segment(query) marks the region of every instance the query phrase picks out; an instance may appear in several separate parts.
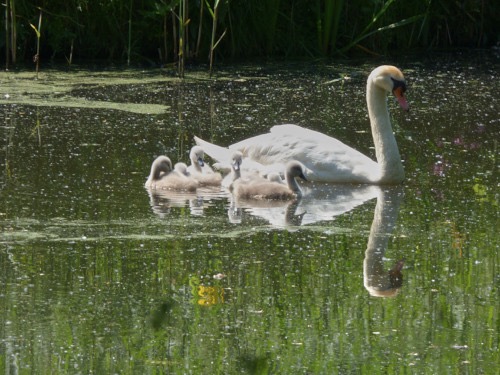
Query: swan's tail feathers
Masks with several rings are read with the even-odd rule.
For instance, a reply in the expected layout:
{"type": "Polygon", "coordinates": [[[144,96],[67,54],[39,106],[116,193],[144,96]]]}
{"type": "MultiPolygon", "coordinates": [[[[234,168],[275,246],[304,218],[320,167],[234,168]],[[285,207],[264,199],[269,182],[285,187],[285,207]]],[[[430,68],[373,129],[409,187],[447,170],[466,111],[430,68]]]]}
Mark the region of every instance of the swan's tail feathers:
{"type": "Polygon", "coordinates": [[[197,145],[203,148],[204,152],[208,155],[213,159],[218,162],[219,165],[224,166],[228,164],[230,170],[230,162],[232,155],[233,151],[227,148],[219,146],[203,140],[201,138],[194,136],[194,139],[197,145]]]}
{"type": "Polygon", "coordinates": [[[194,139],[197,145],[203,148],[203,151],[216,161],[220,163],[223,163],[230,159],[231,155],[231,151],[229,149],[213,144],[202,139],[198,137],[194,136],[194,139]]]}

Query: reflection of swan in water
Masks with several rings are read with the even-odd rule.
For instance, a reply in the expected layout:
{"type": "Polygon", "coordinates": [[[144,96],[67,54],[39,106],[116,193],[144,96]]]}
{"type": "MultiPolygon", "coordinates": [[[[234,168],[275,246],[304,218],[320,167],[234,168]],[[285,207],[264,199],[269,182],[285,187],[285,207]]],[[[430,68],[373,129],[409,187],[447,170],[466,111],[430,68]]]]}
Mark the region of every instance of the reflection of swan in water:
{"type": "Polygon", "coordinates": [[[305,225],[323,221],[331,221],[337,216],[350,211],[356,207],[376,197],[380,189],[379,187],[372,185],[333,185],[317,183],[310,186],[302,185],[303,197],[295,202],[261,202],[238,200],[237,207],[252,215],[263,218],[273,226],[280,227],[287,227],[305,225]]]}
{"type": "Polygon", "coordinates": [[[388,272],[384,267],[384,256],[390,236],[393,231],[399,212],[399,208],[402,198],[402,188],[389,188],[381,189],[379,193],[373,219],[363,265],[364,279],[364,286],[372,296],[381,297],[392,297],[397,295],[402,284],[403,278],[401,271],[404,261],[400,259],[388,272]]]}

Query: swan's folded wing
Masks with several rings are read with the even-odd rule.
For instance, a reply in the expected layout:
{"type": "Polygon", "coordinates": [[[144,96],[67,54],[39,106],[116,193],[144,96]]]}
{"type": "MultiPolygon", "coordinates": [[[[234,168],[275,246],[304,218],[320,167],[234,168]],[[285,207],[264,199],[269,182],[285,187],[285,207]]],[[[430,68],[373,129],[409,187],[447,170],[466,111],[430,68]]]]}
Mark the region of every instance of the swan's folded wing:
{"type": "MultiPolygon", "coordinates": [[[[216,169],[228,172],[231,170],[231,160],[234,153],[234,149],[230,149],[213,144],[195,136],[194,139],[197,145],[201,146],[206,154],[218,162],[213,165],[216,169]]],[[[269,173],[278,173],[283,176],[285,168],[285,164],[280,161],[268,165],[264,165],[257,161],[244,156],[242,164],[242,170],[247,171],[257,172],[266,176],[269,173]]]]}
{"type": "Polygon", "coordinates": [[[230,149],[241,151],[247,157],[265,165],[280,163],[285,163],[290,160],[297,160],[303,163],[313,173],[308,175],[309,179],[319,181],[352,182],[367,182],[376,178],[380,168],[376,162],[351,147],[336,139],[321,133],[295,125],[287,124],[272,127],[269,133],[256,136],[229,146],[230,149]]]}

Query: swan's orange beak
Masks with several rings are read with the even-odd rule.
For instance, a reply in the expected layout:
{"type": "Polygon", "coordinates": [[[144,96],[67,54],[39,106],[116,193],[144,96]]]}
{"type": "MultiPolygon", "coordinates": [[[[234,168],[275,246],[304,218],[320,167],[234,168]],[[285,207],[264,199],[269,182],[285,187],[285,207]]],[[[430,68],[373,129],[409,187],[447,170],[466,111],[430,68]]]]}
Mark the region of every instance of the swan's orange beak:
{"type": "Polygon", "coordinates": [[[402,86],[398,86],[400,87],[396,87],[393,91],[393,95],[394,94],[398,102],[402,108],[406,111],[410,110],[409,109],[409,106],[405,96],[404,95],[404,89],[402,86]]]}

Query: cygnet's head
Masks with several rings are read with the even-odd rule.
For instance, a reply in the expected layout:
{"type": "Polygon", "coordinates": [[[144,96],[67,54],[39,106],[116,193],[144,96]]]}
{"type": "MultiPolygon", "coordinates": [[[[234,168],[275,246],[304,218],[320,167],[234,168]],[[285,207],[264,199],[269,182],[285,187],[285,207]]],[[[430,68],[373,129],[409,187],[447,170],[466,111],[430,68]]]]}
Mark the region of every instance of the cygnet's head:
{"type": "Polygon", "coordinates": [[[187,169],[188,168],[186,164],[182,162],[175,163],[174,170],[183,175],[187,176],[191,175],[190,174],[187,169]]]}
{"type": "Polygon", "coordinates": [[[160,179],[162,175],[169,174],[172,170],[172,164],[170,159],[166,156],[162,155],[157,157],[153,162],[151,166],[150,174],[148,179],[149,180],[145,183],[150,185],[151,181],[160,179]]]}
{"type": "Polygon", "coordinates": [[[153,163],[152,167],[155,170],[159,173],[161,172],[168,173],[172,171],[172,163],[170,159],[166,156],[162,155],[163,156],[158,156],[153,163]]]}
{"type": "Polygon", "coordinates": [[[193,164],[197,163],[200,167],[204,167],[204,153],[203,149],[199,146],[193,146],[190,152],[190,159],[192,163],[193,164]]]}
{"type": "Polygon", "coordinates": [[[241,152],[237,151],[235,152],[234,152],[231,158],[231,166],[234,171],[239,171],[241,167],[243,156],[241,152]]]}
{"type": "Polygon", "coordinates": [[[304,180],[307,181],[305,174],[306,169],[304,165],[300,162],[295,160],[291,160],[293,161],[288,162],[286,168],[286,175],[287,179],[290,178],[294,178],[299,177],[304,180]]]}

